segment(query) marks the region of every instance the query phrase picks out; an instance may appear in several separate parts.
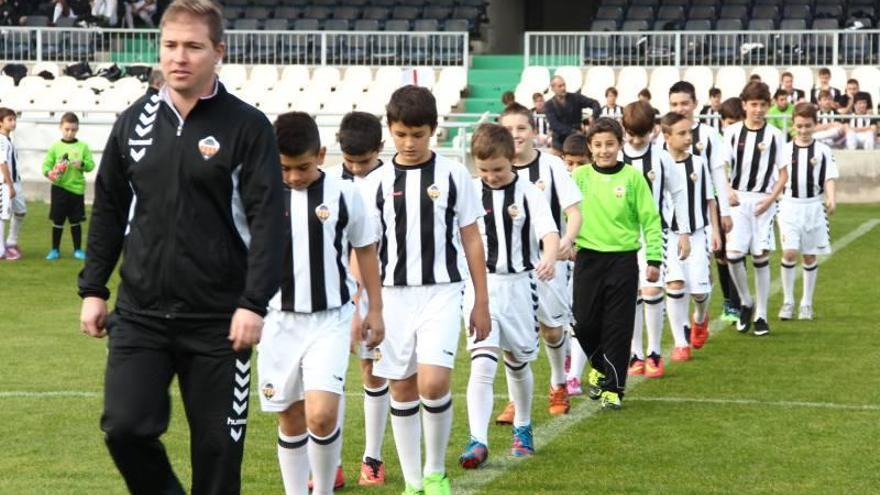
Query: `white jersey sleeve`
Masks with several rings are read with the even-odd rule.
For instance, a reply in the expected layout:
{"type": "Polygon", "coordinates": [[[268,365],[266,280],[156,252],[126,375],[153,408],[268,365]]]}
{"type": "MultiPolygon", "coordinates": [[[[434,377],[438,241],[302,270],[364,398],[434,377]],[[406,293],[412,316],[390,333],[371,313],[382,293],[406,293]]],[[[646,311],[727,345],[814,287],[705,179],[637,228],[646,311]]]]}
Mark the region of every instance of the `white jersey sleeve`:
{"type": "MultiPolygon", "coordinates": [[[[673,211],[676,218],[688,218],[689,210],[687,191],[686,187],[687,181],[686,173],[683,167],[677,166],[670,154],[663,149],[659,157],[663,168],[663,172],[665,177],[663,194],[668,198],[668,202],[672,205],[673,211]]],[[[688,233],[690,229],[687,222],[679,222],[678,228],[678,233],[688,233]]]]}
{"type": "Polygon", "coordinates": [[[479,193],[479,189],[475,186],[475,182],[470,175],[466,168],[462,165],[456,162],[453,172],[456,185],[460,188],[456,199],[455,212],[458,219],[459,228],[466,227],[473,224],[481,217],[485,214],[479,193]]]}
{"type": "Polygon", "coordinates": [[[341,187],[343,196],[348,206],[348,222],[346,226],[346,234],[351,245],[356,248],[363,247],[377,242],[379,238],[378,228],[375,224],[375,217],[367,211],[361,188],[349,182],[343,182],[341,187]]]}
{"type": "Polygon", "coordinates": [[[556,188],[559,199],[559,203],[563,211],[568,208],[581,202],[582,200],[582,194],[573,180],[565,168],[564,164],[560,159],[549,162],[553,173],[554,185],[556,188]]]}
{"type": "Polygon", "coordinates": [[[551,212],[550,207],[543,193],[532,184],[524,183],[524,194],[525,198],[528,202],[530,215],[532,220],[532,227],[537,239],[541,240],[550,233],[559,233],[551,212]]]}
{"type": "MultiPolygon", "coordinates": [[[[839,171],[837,165],[830,147],[822,143],[817,143],[817,146],[821,145],[822,154],[826,157],[826,161],[827,167],[825,173],[825,181],[837,179],[839,178],[839,171]]],[[[820,185],[824,188],[825,186],[824,184],[820,185]]]]}
{"type": "Polygon", "coordinates": [[[728,179],[726,169],[726,164],[731,153],[727,149],[726,140],[722,139],[716,128],[706,125],[707,138],[712,149],[709,166],[711,174],[712,181],[717,199],[719,211],[721,216],[730,216],[730,207],[728,195],[728,179]]]}

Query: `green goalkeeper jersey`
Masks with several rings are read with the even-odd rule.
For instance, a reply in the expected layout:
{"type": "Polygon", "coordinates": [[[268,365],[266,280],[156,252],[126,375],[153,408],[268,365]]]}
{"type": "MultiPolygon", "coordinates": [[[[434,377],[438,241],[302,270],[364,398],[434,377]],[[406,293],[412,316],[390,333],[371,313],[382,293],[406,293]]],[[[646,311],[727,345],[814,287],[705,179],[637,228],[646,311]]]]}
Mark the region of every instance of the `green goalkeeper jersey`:
{"type": "Polygon", "coordinates": [[[573,171],[573,179],[584,196],[581,205],[583,221],[576,240],[577,248],[588,249],[602,252],[626,252],[637,251],[640,247],[640,234],[644,235],[646,258],[650,264],[659,265],[662,260],[662,236],[660,216],[647,183],[637,168],[625,166],[621,161],[613,167],[604,169],[592,164],[579,167],[573,171]]]}
{"type": "Polygon", "coordinates": [[[53,184],[75,194],[84,195],[86,183],[84,173],[94,170],[95,164],[90,150],[87,144],[81,141],[66,142],[62,140],[54,143],[48,150],[42,166],[42,174],[47,177],[49,173],[67,154],[68,163],[82,162],[81,168],[77,168],[71,165],[63,172],[53,184]]]}

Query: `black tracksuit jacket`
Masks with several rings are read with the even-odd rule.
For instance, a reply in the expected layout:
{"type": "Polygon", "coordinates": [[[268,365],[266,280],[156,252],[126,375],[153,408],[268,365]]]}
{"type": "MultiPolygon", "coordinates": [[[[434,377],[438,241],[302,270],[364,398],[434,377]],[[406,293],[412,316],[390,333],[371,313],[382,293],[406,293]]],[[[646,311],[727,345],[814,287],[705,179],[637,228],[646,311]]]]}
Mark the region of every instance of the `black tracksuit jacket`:
{"type": "Polygon", "coordinates": [[[184,121],[179,115],[165,92],[142,97],[118,117],[104,151],[96,181],[94,206],[88,235],[87,258],[79,277],[79,296],[109,298],[108,280],[122,253],[121,280],[115,306],[131,313],[163,318],[228,318],[239,307],[265,315],[268,301],[280,287],[284,235],[282,188],[279,154],[272,126],[262,113],[228,93],[218,81],[213,95],[200,99],[184,121]]]}

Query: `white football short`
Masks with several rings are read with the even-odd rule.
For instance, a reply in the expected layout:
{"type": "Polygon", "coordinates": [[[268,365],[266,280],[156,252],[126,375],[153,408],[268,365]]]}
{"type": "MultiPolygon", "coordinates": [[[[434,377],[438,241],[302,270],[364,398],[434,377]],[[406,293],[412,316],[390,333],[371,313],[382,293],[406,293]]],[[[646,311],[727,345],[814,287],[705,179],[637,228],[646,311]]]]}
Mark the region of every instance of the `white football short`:
{"type": "Polygon", "coordinates": [[[427,364],[453,369],[462,322],[462,305],[465,282],[421,286],[383,287],[382,292],[384,312],[385,337],[374,356],[373,376],[397,380],[405,379],[416,373],[418,364],[427,364]]]}
{"type": "Polygon", "coordinates": [[[13,215],[23,216],[28,212],[21,182],[14,182],[13,187],[16,194],[14,198],[10,198],[11,192],[8,184],[4,183],[0,183],[0,220],[10,220],[13,215]]]}
{"type": "Polygon", "coordinates": [[[538,281],[537,287],[538,291],[539,303],[537,315],[539,322],[550,328],[562,327],[572,322],[572,312],[571,308],[572,294],[569,284],[572,272],[572,264],[567,261],[557,261],[555,265],[555,276],[550,282],[538,281]]]}
{"type": "Polygon", "coordinates": [[[349,360],[350,327],[354,309],[354,304],[347,304],[339,308],[308,314],[270,310],[265,319],[262,337],[257,349],[260,398],[262,409],[269,412],[282,412],[295,402],[303,400],[305,391],[316,390],[342,394],[349,360]]]}
{"type": "MultiPolygon", "coordinates": [[[[517,362],[530,362],[538,357],[538,342],[539,330],[537,318],[538,295],[537,290],[537,280],[532,271],[513,274],[488,274],[488,286],[490,310],[492,326],[489,336],[476,344],[473,336],[467,335],[467,350],[492,347],[499,348],[512,354],[517,362]]],[[[465,322],[469,322],[474,303],[474,295],[472,285],[468,285],[465,291],[464,302],[464,314],[465,322]]]]}
{"type": "Polygon", "coordinates": [[[695,294],[706,294],[712,291],[711,274],[711,245],[709,241],[711,227],[698,229],[690,235],[690,241],[691,249],[688,258],[680,261],[677,248],[679,235],[671,231],[668,238],[670,246],[675,246],[675,249],[669,249],[667,253],[665,282],[684,281],[687,292],[695,294]]]}
{"type": "Polygon", "coordinates": [[[790,198],[785,198],[780,202],[778,218],[780,230],[781,243],[784,250],[795,250],[807,255],[814,255],[829,254],[831,251],[828,220],[824,206],[820,198],[808,198],[804,199],[790,198]]]}
{"type": "Polygon", "coordinates": [[[640,288],[647,288],[651,287],[660,288],[664,287],[665,283],[666,262],[667,252],[670,251],[677,252],[677,244],[673,245],[669,242],[670,229],[662,229],[662,240],[663,244],[662,251],[662,258],[660,270],[660,276],[656,282],[650,282],[646,280],[646,270],[648,265],[646,257],[644,236],[641,239],[641,246],[637,254],[639,269],[640,288]]]}
{"type": "Polygon", "coordinates": [[[731,215],[733,223],[733,229],[727,234],[726,247],[728,252],[739,252],[745,254],[759,255],[766,251],[771,251],[775,249],[775,241],[773,233],[773,225],[776,212],[776,204],[771,204],[769,208],[759,216],[754,215],[759,202],[767,197],[767,194],[743,192],[738,191],[739,205],[731,208],[731,215]]]}

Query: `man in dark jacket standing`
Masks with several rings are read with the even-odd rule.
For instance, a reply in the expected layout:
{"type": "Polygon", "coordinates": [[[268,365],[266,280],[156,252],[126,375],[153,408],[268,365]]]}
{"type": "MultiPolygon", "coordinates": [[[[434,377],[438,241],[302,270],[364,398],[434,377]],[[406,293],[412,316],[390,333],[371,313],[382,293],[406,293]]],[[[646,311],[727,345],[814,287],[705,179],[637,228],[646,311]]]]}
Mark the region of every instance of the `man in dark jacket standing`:
{"type": "Polygon", "coordinates": [[[554,76],[551,80],[551,89],[555,96],[544,104],[544,113],[551,129],[554,149],[561,152],[563,142],[568,136],[580,130],[582,122],[586,116],[584,110],[589,109],[588,115],[590,119],[598,117],[601,109],[597,101],[578,93],[567,93],[565,80],[560,76],[554,76]]]}
{"type": "Polygon", "coordinates": [[[191,434],[192,494],[239,494],[240,472],[247,418],[252,346],[258,342],[268,301],[280,285],[284,224],[279,155],[272,126],[262,113],[229,94],[215,76],[215,67],[224,55],[222,15],[212,0],[174,0],[161,21],[160,64],[166,83],[158,93],[145,95],[122,114],[114,126],[101,161],[88,240],[87,260],[79,278],[79,292],[83,299],[81,318],[82,332],[94,337],[109,335],[102,427],[110,453],[133,494],[184,494],[184,490],[171,467],[159,437],[167,428],[170,411],[169,384],[177,374],[191,434]],[[108,315],[106,302],[110,294],[106,284],[121,254],[123,260],[115,310],[108,315]]]}

